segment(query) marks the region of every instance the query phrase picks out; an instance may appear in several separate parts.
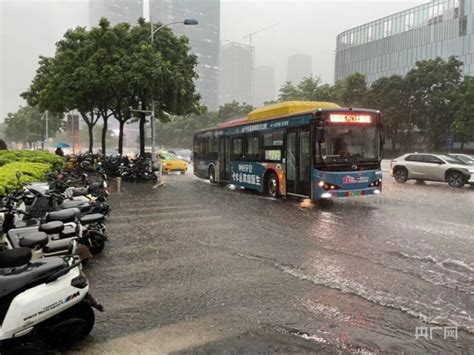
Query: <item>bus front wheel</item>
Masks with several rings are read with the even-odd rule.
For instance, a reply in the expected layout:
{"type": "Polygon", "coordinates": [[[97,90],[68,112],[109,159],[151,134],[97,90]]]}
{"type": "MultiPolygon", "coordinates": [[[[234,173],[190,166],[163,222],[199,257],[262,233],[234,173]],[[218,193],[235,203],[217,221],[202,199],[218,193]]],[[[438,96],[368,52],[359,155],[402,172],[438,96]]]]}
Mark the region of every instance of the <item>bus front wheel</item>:
{"type": "Polygon", "coordinates": [[[265,183],[265,194],[270,197],[276,198],[279,194],[279,182],[277,177],[275,173],[270,173],[266,176],[265,183]]]}

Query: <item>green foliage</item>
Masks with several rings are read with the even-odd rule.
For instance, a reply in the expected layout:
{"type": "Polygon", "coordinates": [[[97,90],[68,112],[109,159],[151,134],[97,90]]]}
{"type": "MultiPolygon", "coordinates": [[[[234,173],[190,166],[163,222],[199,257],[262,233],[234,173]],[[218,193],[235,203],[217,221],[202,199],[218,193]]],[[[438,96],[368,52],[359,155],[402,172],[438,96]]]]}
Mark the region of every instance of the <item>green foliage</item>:
{"type": "Polygon", "coordinates": [[[462,78],[461,69],[463,63],[454,57],[450,57],[446,62],[439,57],[435,59],[422,61],[417,62],[415,68],[408,72],[405,78],[407,94],[409,93],[415,119],[417,126],[425,130],[426,136],[431,147],[440,149],[445,146],[450,129],[453,124],[456,115],[457,107],[456,103],[462,78]]]}
{"type": "Polygon", "coordinates": [[[53,170],[57,170],[62,168],[64,162],[63,158],[45,151],[0,151],[0,197],[20,187],[22,183],[27,183],[35,181],[41,181],[45,179],[47,173],[53,170]],[[19,182],[16,176],[17,170],[23,174],[19,182]]]}
{"type": "Polygon", "coordinates": [[[474,78],[467,75],[464,79],[459,88],[459,93],[457,99],[457,104],[458,110],[454,119],[452,127],[452,132],[459,141],[463,144],[466,142],[474,140],[474,78]]]}
{"type": "MultiPolygon", "coordinates": [[[[99,21],[99,26],[89,30],[81,27],[68,31],[57,44],[54,58],[41,57],[38,71],[28,91],[23,95],[31,105],[47,108],[55,112],[64,112],[77,109],[88,126],[89,136],[89,149],[92,150],[94,138],[93,128],[101,117],[104,121],[103,146],[106,138],[107,120],[112,115],[120,121],[119,151],[121,152],[123,141],[123,127],[126,121],[131,120],[133,110],[151,110],[153,100],[157,119],[165,121],[169,115],[184,115],[200,111],[199,98],[195,86],[197,57],[191,53],[187,37],[175,35],[170,28],[162,27],[156,33],[154,43],[150,42],[150,24],[141,19],[135,27],[123,22],[111,28],[109,21],[103,18],[99,21]]],[[[141,150],[144,150],[144,127],[146,120],[144,114],[137,114],[140,122],[141,150]]],[[[162,24],[154,24],[156,30],[162,24]]]]}
{"type": "Polygon", "coordinates": [[[196,115],[194,114],[186,116],[178,116],[172,117],[169,123],[159,123],[157,126],[157,144],[170,148],[187,148],[192,149],[193,141],[193,135],[196,131],[214,126],[218,123],[218,114],[215,112],[209,112],[202,115],[196,115]]]}
{"type": "Polygon", "coordinates": [[[0,167],[0,196],[3,196],[8,193],[13,191],[18,188],[24,183],[28,183],[32,182],[45,180],[47,174],[51,169],[50,165],[42,163],[20,162],[15,162],[6,164],[0,167]],[[22,174],[20,180],[17,179],[16,172],[21,172],[22,174]]]}
{"type": "Polygon", "coordinates": [[[368,107],[372,107],[380,110],[383,114],[383,123],[386,135],[391,139],[392,146],[392,150],[395,150],[395,145],[398,141],[400,129],[409,129],[409,115],[407,103],[408,97],[407,98],[406,84],[403,77],[396,75],[389,77],[383,77],[375,81],[368,92],[366,102],[368,107]]]}
{"type": "Polygon", "coordinates": [[[367,93],[368,91],[366,79],[364,75],[360,73],[354,73],[341,82],[336,84],[336,88],[340,85],[341,94],[340,99],[343,105],[349,107],[364,107],[367,93]]]}
{"type": "Polygon", "coordinates": [[[4,165],[16,162],[23,162],[40,163],[48,165],[51,170],[55,169],[56,170],[61,168],[63,164],[63,158],[51,153],[44,151],[34,151],[24,150],[20,151],[16,150],[11,150],[9,151],[0,151],[0,167],[4,166],[4,165]]]}
{"type": "Polygon", "coordinates": [[[280,88],[279,92],[278,101],[280,102],[297,100],[308,101],[321,101],[334,102],[344,106],[349,106],[358,107],[363,106],[367,91],[367,86],[364,75],[356,73],[351,75],[344,80],[339,82],[334,85],[323,84],[319,76],[312,76],[304,78],[300,83],[295,86],[292,82],[287,82],[280,88]]]}
{"type": "Polygon", "coordinates": [[[221,106],[220,105],[217,115],[218,122],[222,122],[227,120],[245,117],[249,113],[255,109],[255,107],[251,105],[244,103],[239,103],[234,101],[221,106]]]}
{"type": "Polygon", "coordinates": [[[302,100],[302,96],[300,92],[297,87],[295,87],[293,83],[291,81],[287,81],[286,83],[282,85],[279,91],[278,101],[282,102],[287,101],[302,100]]]}
{"type": "MultiPolygon", "coordinates": [[[[15,113],[9,113],[5,120],[5,136],[12,142],[27,144],[32,144],[45,139],[46,127],[45,117],[43,117],[43,112],[40,112],[37,107],[25,106],[27,107],[22,107],[15,113]]],[[[62,116],[60,115],[48,114],[48,133],[49,137],[54,137],[57,132],[59,132],[62,126],[62,116]]]]}

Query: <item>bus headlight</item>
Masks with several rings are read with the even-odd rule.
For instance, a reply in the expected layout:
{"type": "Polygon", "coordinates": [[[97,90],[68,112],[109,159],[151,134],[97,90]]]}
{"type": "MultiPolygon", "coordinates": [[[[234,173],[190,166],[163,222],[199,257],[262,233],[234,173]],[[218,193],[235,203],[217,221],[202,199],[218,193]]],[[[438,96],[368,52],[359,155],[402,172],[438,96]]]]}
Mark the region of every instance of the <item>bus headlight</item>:
{"type": "Polygon", "coordinates": [[[382,181],[382,179],[378,179],[369,184],[369,187],[379,187],[381,185],[382,181]]]}
{"type": "Polygon", "coordinates": [[[318,186],[322,188],[327,191],[330,190],[336,190],[340,189],[340,187],[334,184],[329,183],[322,181],[321,180],[318,184],[318,186]]]}

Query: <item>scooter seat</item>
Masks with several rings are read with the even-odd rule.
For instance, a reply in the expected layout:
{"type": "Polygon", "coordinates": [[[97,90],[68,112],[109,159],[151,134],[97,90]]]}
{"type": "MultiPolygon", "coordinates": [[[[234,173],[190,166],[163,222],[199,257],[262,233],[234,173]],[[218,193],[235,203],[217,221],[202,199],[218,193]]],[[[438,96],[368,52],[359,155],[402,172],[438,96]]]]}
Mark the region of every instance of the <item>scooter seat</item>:
{"type": "Polygon", "coordinates": [[[63,231],[60,234],[60,239],[68,238],[77,236],[78,235],[78,231],[76,225],[72,224],[65,224],[64,227],[63,231]]]}
{"type": "Polygon", "coordinates": [[[20,239],[19,243],[19,247],[26,247],[31,249],[44,247],[48,242],[49,240],[48,236],[45,233],[41,232],[36,232],[32,233],[26,234],[20,239]]]}
{"type": "Polygon", "coordinates": [[[80,187],[78,188],[73,188],[73,196],[84,196],[88,194],[88,188],[86,187],[80,187]]]}
{"type": "Polygon", "coordinates": [[[31,260],[32,254],[30,249],[25,247],[20,248],[16,248],[8,250],[0,251],[0,268],[11,268],[16,267],[27,264],[31,260]]]}
{"type": "Polygon", "coordinates": [[[66,201],[64,201],[60,206],[60,208],[64,210],[65,209],[77,208],[82,212],[84,212],[90,209],[90,205],[89,204],[82,201],[70,200],[66,201]]]}
{"type": "Polygon", "coordinates": [[[49,221],[60,221],[66,223],[75,221],[76,218],[80,216],[81,213],[79,209],[75,208],[71,208],[69,209],[61,210],[59,211],[49,212],[46,218],[48,222],[49,221]]]}
{"type": "Polygon", "coordinates": [[[8,239],[13,247],[14,248],[19,248],[21,247],[20,242],[23,238],[29,235],[39,233],[38,231],[38,227],[36,226],[34,227],[18,228],[10,229],[7,234],[8,235],[8,239]]]}
{"type": "Polygon", "coordinates": [[[77,240],[77,237],[73,237],[71,238],[66,238],[57,240],[53,240],[48,243],[48,244],[44,246],[42,250],[45,255],[46,256],[50,256],[47,254],[59,254],[57,253],[65,254],[69,252],[69,248],[71,244],[72,241],[77,240]]]}
{"type": "Polygon", "coordinates": [[[80,222],[82,225],[86,225],[90,224],[99,223],[103,222],[105,217],[104,215],[97,213],[93,213],[95,214],[91,214],[83,216],[80,220],[80,222]]]}
{"type": "Polygon", "coordinates": [[[61,232],[64,230],[64,226],[63,222],[57,221],[53,221],[51,222],[45,223],[40,225],[38,230],[47,234],[56,234],[61,232]]]}

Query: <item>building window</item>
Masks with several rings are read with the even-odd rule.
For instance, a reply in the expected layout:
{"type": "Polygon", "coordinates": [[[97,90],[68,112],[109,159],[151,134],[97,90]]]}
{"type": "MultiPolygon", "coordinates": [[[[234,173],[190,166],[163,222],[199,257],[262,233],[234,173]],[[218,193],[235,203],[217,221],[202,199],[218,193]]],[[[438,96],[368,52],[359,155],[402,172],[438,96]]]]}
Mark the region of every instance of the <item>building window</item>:
{"type": "Polygon", "coordinates": [[[350,34],[349,44],[353,44],[354,42],[354,33],[353,32],[351,33],[350,34]]]}
{"type": "Polygon", "coordinates": [[[367,38],[369,42],[372,41],[372,27],[369,27],[368,30],[368,34],[367,38]]]}
{"type": "Polygon", "coordinates": [[[465,36],[467,31],[467,16],[464,16],[460,18],[459,23],[459,36],[465,36]]]}
{"type": "Polygon", "coordinates": [[[413,29],[414,25],[414,13],[410,13],[410,14],[405,15],[405,31],[408,31],[413,29]]]}
{"type": "Polygon", "coordinates": [[[392,21],[390,20],[385,22],[384,23],[384,28],[383,37],[387,37],[391,35],[392,31],[392,21]]]}

